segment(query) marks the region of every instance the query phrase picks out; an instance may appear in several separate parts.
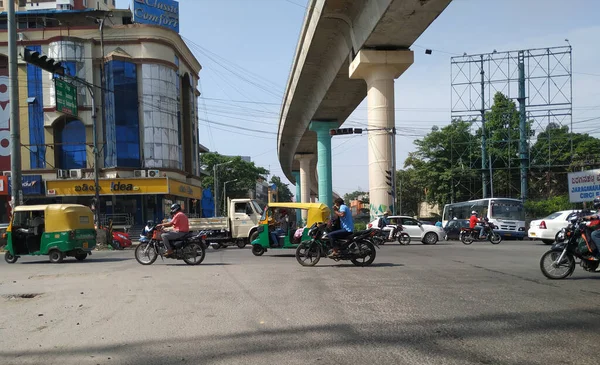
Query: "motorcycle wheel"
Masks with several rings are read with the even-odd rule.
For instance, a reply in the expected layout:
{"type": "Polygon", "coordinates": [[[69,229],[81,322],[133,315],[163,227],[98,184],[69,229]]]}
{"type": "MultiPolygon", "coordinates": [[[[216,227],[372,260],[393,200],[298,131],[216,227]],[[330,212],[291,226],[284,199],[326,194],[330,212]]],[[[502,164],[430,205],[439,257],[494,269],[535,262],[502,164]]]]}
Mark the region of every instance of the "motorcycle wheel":
{"type": "Polygon", "coordinates": [[[301,244],[297,247],[295,256],[297,260],[300,265],[309,267],[314,266],[318,263],[321,257],[321,250],[316,243],[310,244],[301,244]]]}
{"type": "Polygon", "coordinates": [[[354,258],[350,260],[354,265],[363,267],[371,265],[375,259],[376,255],[376,250],[374,245],[368,241],[364,240],[359,242],[359,248],[361,253],[363,257],[359,258],[354,258]]]}
{"type": "Polygon", "coordinates": [[[155,249],[150,243],[142,243],[137,246],[135,252],[135,257],[138,263],[142,265],[150,265],[156,261],[158,254],[155,249]]]}
{"type": "Polygon", "coordinates": [[[471,234],[463,234],[461,238],[461,241],[464,243],[462,244],[468,245],[472,244],[474,240],[471,234]]]}
{"type": "Polygon", "coordinates": [[[398,240],[399,244],[404,245],[409,245],[411,241],[411,237],[407,234],[409,233],[401,232],[398,238],[398,240]]]}
{"type": "Polygon", "coordinates": [[[182,258],[185,263],[189,265],[198,265],[204,261],[205,255],[205,250],[203,246],[199,244],[195,243],[191,243],[183,249],[183,254],[182,258]]]}
{"type": "Polygon", "coordinates": [[[495,231],[489,238],[491,243],[493,244],[497,244],[501,243],[502,239],[502,237],[498,234],[495,231]]]}
{"type": "Polygon", "coordinates": [[[552,280],[558,280],[563,279],[567,277],[572,274],[575,268],[575,261],[573,257],[570,253],[566,253],[563,258],[561,263],[556,266],[554,264],[558,259],[563,252],[557,251],[548,251],[541,257],[540,262],[540,268],[545,277],[552,280]]]}

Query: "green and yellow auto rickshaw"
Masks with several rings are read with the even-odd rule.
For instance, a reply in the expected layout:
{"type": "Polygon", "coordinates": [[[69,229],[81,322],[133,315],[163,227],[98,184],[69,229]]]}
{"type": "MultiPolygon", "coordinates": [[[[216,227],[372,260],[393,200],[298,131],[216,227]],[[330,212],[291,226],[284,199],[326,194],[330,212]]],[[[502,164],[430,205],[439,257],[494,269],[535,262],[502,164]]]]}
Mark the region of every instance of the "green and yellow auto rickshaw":
{"type": "Polygon", "coordinates": [[[96,233],[92,211],[87,206],[70,204],[52,204],[48,205],[19,206],[14,209],[13,216],[7,231],[7,243],[5,257],[6,262],[15,263],[20,256],[30,255],[35,256],[48,255],[51,263],[58,263],[68,256],[74,257],[78,260],[84,260],[96,245],[96,233]]]}
{"type": "Polygon", "coordinates": [[[256,256],[261,256],[269,249],[296,249],[299,243],[309,239],[308,234],[309,228],[315,223],[327,222],[330,218],[330,210],[324,203],[291,203],[269,203],[264,209],[257,231],[253,236],[251,240],[252,248],[252,253],[256,256]],[[295,219],[291,218],[299,211],[306,211],[306,221],[304,225],[300,227],[294,227],[295,219]],[[283,211],[289,219],[286,229],[282,230],[278,227],[278,218],[274,215],[281,215],[283,211]],[[302,234],[295,234],[299,228],[302,229],[302,234]]]}

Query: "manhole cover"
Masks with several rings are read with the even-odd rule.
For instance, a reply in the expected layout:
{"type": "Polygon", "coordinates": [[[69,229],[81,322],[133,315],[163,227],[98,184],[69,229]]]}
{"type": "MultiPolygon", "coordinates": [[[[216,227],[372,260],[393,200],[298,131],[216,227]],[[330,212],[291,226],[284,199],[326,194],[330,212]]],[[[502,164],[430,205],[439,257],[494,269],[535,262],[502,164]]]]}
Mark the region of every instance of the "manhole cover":
{"type": "Polygon", "coordinates": [[[23,294],[14,294],[4,295],[4,298],[9,299],[32,299],[42,294],[36,293],[25,293],[23,294]]]}

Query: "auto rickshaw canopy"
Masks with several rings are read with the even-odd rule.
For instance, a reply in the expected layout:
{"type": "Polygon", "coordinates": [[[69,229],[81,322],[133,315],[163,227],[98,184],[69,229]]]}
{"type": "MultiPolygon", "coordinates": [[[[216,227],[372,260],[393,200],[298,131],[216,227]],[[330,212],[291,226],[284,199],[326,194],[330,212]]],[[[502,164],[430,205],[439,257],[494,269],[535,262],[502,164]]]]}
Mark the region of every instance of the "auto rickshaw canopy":
{"type": "MultiPolygon", "coordinates": [[[[303,203],[281,202],[271,202],[264,208],[266,213],[270,208],[285,209],[296,209],[307,210],[307,220],[306,225],[311,226],[315,223],[320,223],[329,221],[330,216],[330,210],[325,203],[303,203]]],[[[266,214],[263,213],[263,219],[267,219],[266,214]]]]}
{"type": "MultiPolygon", "coordinates": [[[[14,213],[23,212],[44,211],[44,232],[61,232],[79,229],[95,229],[93,213],[89,207],[83,205],[73,204],[50,204],[46,205],[27,205],[17,206],[13,211],[14,213]]],[[[7,230],[11,231],[15,213],[7,230]]]]}

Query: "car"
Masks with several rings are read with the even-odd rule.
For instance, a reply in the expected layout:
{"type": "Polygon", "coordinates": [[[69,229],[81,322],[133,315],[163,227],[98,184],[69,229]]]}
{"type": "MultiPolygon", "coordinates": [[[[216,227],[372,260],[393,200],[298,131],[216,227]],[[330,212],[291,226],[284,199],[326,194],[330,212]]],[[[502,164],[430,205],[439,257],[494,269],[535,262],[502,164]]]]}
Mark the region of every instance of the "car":
{"type": "Polygon", "coordinates": [[[453,219],[448,222],[444,228],[448,240],[458,240],[461,232],[461,228],[469,228],[470,226],[469,220],[465,219],[453,219]]]}
{"type": "MultiPolygon", "coordinates": [[[[566,228],[570,220],[578,215],[582,210],[565,210],[553,213],[546,217],[541,219],[531,221],[529,230],[528,231],[528,237],[533,240],[540,240],[545,244],[549,245],[554,243],[557,239],[557,236],[561,229],[566,228]]],[[[588,214],[593,214],[596,212],[592,211],[588,214]]]]}
{"type": "MultiPolygon", "coordinates": [[[[440,227],[429,224],[425,224],[411,217],[405,216],[389,216],[390,225],[402,225],[403,231],[409,234],[412,239],[421,241],[424,244],[436,244],[438,241],[446,239],[446,232],[440,227]]],[[[381,217],[380,216],[366,226],[369,228],[378,228],[381,217]]],[[[390,230],[388,229],[384,228],[384,230],[390,230]]]]}

